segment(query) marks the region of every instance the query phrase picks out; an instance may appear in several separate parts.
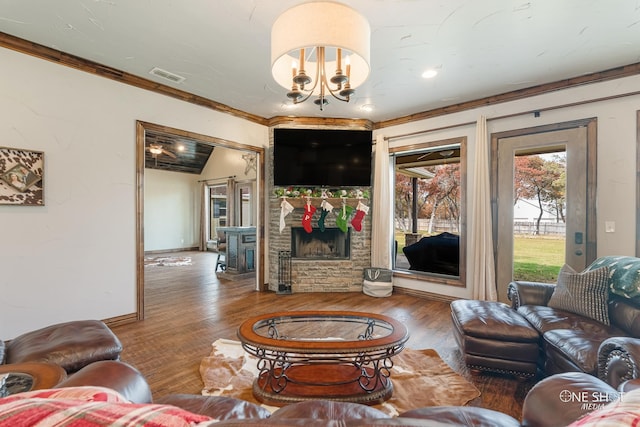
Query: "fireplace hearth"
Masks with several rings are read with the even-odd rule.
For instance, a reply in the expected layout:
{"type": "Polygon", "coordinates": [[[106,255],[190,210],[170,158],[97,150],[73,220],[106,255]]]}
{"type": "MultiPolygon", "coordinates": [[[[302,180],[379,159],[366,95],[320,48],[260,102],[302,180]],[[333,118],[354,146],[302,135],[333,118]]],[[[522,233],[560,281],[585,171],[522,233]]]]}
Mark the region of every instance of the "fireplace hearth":
{"type": "Polygon", "coordinates": [[[311,233],[307,233],[303,227],[292,227],[291,232],[291,259],[319,260],[345,260],[350,259],[350,244],[351,230],[349,227],[345,233],[338,228],[329,227],[322,231],[318,228],[314,228],[311,233]]]}

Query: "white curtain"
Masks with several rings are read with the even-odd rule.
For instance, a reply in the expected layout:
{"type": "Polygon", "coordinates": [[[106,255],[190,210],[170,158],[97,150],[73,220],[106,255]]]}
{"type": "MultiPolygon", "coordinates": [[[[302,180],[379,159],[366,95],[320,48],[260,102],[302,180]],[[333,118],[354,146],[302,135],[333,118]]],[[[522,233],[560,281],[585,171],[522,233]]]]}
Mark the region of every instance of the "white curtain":
{"type": "Polygon", "coordinates": [[[378,135],[376,140],[375,151],[374,176],[373,185],[373,201],[374,207],[372,215],[372,222],[371,263],[372,267],[391,269],[391,252],[392,230],[391,224],[392,214],[390,211],[391,201],[391,196],[388,141],[382,135],[378,135]]]}
{"type": "Polygon", "coordinates": [[[200,251],[207,251],[208,231],[207,222],[209,209],[208,208],[208,195],[207,186],[206,182],[202,182],[200,188],[201,199],[200,218],[200,232],[199,247],[200,251]]]}
{"type": "Polygon", "coordinates": [[[238,207],[236,202],[237,198],[235,192],[236,190],[235,179],[231,177],[227,179],[226,200],[226,215],[227,217],[226,222],[226,226],[238,226],[236,211],[238,207]]]}
{"type": "Polygon", "coordinates": [[[469,248],[472,254],[471,263],[472,277],[467,276],[467,280],[473,285],[473,298],[478,300],[497,301],[497,294],[493,250],[492,227],[490,192],[488,144],[486,117],[480,116],[477,122],[476,135],[476,149],[474,173],[473,177],[474,189],[469,212],[471,212],[470,221],[470,243],[469,248]]]}

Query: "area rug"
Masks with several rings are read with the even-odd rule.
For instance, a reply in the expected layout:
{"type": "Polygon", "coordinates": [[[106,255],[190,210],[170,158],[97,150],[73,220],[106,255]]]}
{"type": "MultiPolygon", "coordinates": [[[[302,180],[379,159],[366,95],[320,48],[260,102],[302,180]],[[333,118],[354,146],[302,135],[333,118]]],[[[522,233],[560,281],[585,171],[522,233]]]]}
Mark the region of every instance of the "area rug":
{"type": "MultiPolygon", "coordinates": [[[[454,371],[442,360],[435,350],[414,350],[405,348],[401,353],[393,358],[394,364],[391,375],[394,388],[393,396],[383,404],[374,406],[393,417],[407,410],[428,406],[457,406],[464,405],[481,394],[476,387],[454,371]]],[[[200,366],[200,372],[204,385],[202,395],[229,396],[260,404],[252,395],[252,384],[257,375],[256,363],[257,359],[245,352],[238,341],[220,339],[213,343],[211,354],[202,360],[200,366]]]]}
{"type": "Polygon", "coordinates": [[[148,266],[180,266],[191,265],[192,261],[191,257],[162,256],[155,257],[144,257],[144,263],[145,267],[148,266]]]}

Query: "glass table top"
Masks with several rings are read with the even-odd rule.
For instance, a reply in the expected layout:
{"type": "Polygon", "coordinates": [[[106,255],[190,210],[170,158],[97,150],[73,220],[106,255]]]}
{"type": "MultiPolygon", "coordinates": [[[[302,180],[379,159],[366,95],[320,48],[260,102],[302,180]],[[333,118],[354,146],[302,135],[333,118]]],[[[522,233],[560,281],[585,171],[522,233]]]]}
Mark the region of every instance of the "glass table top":
{"type": "Polygon", "coordinates": [[[316,314],[310,315],[303,314],[299,315],[292,315],[276,316],[260,320],[253,324],[253,332],[257,335],[265,338],[295,341],[356,341],[376,339],[387,337],[393,333],[395,327],[390,323],[382,319],[364,316],[332,314],[316,314]]]}
{"type": "Polygon", "coordinates": [[[403,323],[388,316],[376,313],[348,311],[310,311],[286,311],[262,314],[245,320],[238,329],[237,335],[247,351],[254,351],[261,348],[272,351],[297,352],[306,354],[337,353],[343,354],[375,351],[398,348],[409,339],[409,332],[403,323]]]}

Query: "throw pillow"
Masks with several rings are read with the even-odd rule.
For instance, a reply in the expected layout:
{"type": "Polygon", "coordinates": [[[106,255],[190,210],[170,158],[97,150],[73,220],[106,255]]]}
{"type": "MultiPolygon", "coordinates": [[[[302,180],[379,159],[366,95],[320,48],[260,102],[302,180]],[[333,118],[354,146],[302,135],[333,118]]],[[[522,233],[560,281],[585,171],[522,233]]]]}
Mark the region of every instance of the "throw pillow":
{"type": "Polygon", "coordinates": [[[578,273],[569,266],[565,264],[561,269],[558,278],[557,285],[547,306],[564,310],[590,318],[600,322],[606,325],[610,325],[608,309],[608,282],[609,274],[608,267],[604,267],[589,271],[578,273]]]}
{"type": "Polygon", "coordinates": [[[640,303],[640,258],[629,256],[606,256],[596,259],[586,270],[594,270],[606,266],[609,268],[609,286],[612,293],[640,303]]]}

